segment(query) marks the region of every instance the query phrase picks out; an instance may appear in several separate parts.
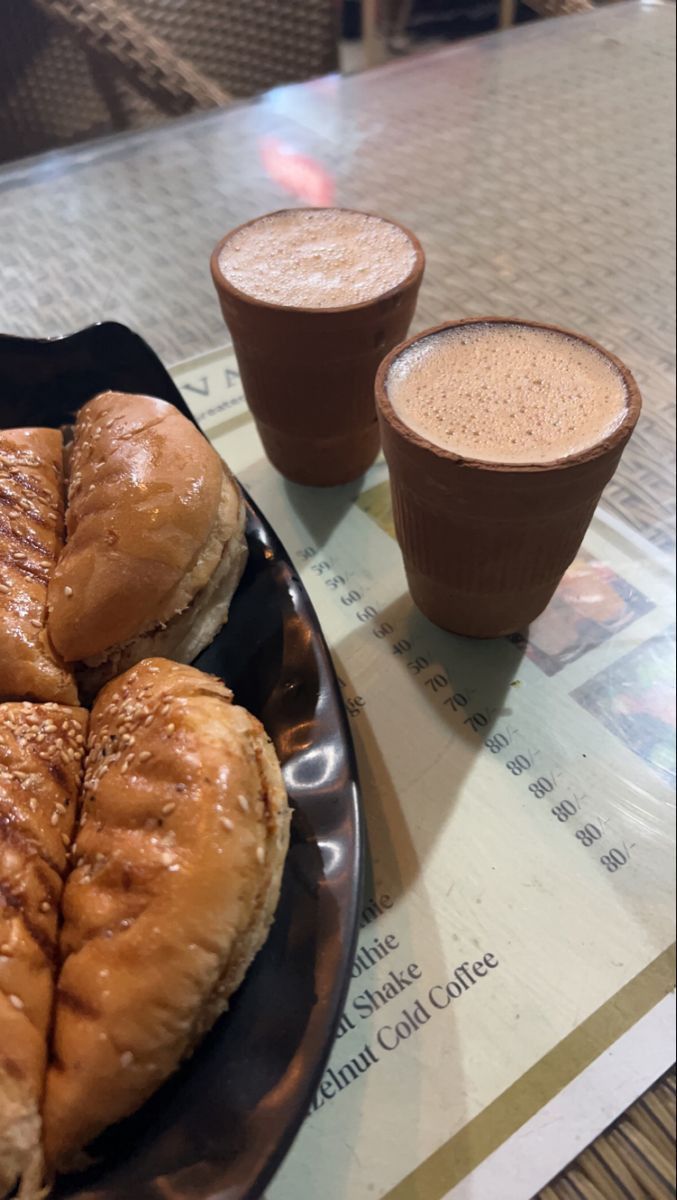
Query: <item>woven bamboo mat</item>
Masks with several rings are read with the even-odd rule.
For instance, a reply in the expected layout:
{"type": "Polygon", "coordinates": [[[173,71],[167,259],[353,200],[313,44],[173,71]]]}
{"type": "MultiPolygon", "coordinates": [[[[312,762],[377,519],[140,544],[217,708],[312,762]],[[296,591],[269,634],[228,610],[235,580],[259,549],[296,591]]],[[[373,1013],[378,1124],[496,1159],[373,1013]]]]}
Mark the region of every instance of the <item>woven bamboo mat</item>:
{"type": "Polygon", "coordinates": [[[676,1195],[675,1145],[676,1111],[676,1080],[674,1069],[647,1092],[608,1130],[586,1149],[568,1169],[539,1194],[538,1200],[668,1200],[676,1195]]]}

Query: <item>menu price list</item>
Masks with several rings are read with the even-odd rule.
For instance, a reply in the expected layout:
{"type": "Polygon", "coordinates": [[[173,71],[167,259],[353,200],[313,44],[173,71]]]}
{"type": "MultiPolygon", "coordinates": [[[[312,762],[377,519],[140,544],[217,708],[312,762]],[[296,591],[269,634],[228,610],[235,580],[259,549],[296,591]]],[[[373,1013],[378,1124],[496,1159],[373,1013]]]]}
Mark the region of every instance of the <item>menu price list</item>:
{"type": "Polygon", "coordinates": [[[665,995],[673,976],[674,719],[669,715],[672,577],[661,558],[625,528],[599,511],[579,555],[544,616],[525,635],[483,643],[443,633],[428,623],[412,606],[392,528],[386,468],[380,461],[356,484],[324,491],[288,485],[267,463],[242,400],[232,360],[216,354],[180,373],[185,395],[201,411],[217,407],[220,424],[207,417],[207,432],[276,529],[312,598],[334,659],[358,758],[368,836],[367,889],[353,974],[335,1045],[300,1136],[268,1192],[268,1200],[321,1194],[328,1200],[441,1196],[665,995]],[[433,1192],[427,1186],[429,1167],[450,1150],[433,1192]]]}

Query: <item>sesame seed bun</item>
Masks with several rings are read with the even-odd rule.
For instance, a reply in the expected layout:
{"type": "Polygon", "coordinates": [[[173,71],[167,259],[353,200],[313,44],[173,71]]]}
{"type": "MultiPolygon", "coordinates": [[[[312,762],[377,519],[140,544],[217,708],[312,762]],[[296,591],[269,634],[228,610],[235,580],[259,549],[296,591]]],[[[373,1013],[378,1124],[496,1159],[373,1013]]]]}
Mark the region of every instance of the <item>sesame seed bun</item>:
{"type": "Polygon", "coordinates": [[[81,822],[74,848],[74,867],[63,894],[62,965],[56,1001],[52,1064],[48,1073],[43,1119],[46,1157],[50,1165],[63,1170],[77,1161],[80,1150],[105,1128],[133,1112],[179,1065],[223,1011],[267,935],[277,903],[289,835],[289,810],[279,765],[262,725],[247,711],[232,704],[232,695],[222,682],[195,669],[162,659],[147,659],[103,689],[92,710],[81,822]]]}
{"type": "Polygon", "coordinates": [[[0,1196],[4,1196],[20,1179],[22,1200],[39,1195],[42,1176],[40,1103],[44,1087],[48,1037],[56,973],[59,903],[74,824],[88,714],[84,710],[53,704],[8,703],[0,705],[0,896],[3,902],[0,924],[0,1196]]]}
{"type": "Polygon", "coordinates": [[[47,636],[47,585],[63,545],[63,489],[62,436],[56,429],[25,428],[0,431],[0,700],[24,699],[75,704],[78,698],[73,675],[59,660],[47,636]]]}
{"type": "MultiPolygon", "coordinates": [[[[173,406],[151,397],[105,392],[88,402],[77,414],[70,457],[66,543],[49,586],[49,635],[62,659],[98,668],[97,683],[150,652],[148,642],[136,641],[163,632],[201,596],[226,561],[228,566],[216,599],[221,599],[220,624],[226,619],[229,602],[245,564],[244,507],[237,483],[202,433],[173,406]]],[[[171,637],[164,642],[164,653],[175,653],[171,637]]],[[[208,641],[216,630],[205,624],[208,641]]]]}

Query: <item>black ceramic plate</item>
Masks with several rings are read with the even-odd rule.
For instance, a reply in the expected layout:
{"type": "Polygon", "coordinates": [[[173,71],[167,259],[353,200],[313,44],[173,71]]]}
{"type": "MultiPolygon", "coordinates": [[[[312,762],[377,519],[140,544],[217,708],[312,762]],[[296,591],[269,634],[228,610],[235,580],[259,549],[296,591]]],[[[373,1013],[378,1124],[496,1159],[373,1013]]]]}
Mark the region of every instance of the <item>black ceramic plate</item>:
{"type": "MultiPolygon", "coordinates": [[[[195,664],[224,678],[239,702],[259,716],[275,742],[294,812],[291,843],[278,911],[269,937],[226,1013],[188,1064],[135,1116],[100,1138],[101,1165],[85,1174],[62,1181],[57,1196],[93,1200],[251,1200],[259,1196],[287,1151],[310,1104],[329,1051],[346,992],[355,944],[362,869],[362,837],[358,785],[351,741],[331,661],[312,606],[284,550],[264,518],[248,500],[248,566],[233,603],[228,624],[195,664]]],[[[169,401],[190,417],[190,413],[160,361],[139,337],[119,324],[105,322],[65,338],[43,341],[0,336],[0,427],[67,424],[79,406],[97,392],[108,389],[151,394],[169,401]]]]}

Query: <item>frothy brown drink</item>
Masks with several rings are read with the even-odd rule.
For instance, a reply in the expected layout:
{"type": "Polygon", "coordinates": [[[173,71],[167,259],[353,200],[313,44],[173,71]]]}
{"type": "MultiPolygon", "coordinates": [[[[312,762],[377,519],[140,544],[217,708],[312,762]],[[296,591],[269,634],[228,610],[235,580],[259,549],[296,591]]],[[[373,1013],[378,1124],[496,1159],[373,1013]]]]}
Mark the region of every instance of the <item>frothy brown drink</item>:
{"type": "Polygon", "coordinates": [[[412,597],[427,617],[445,629],[471,636],[492,637],[525,628],[545,608],[566,569],[576,555],[604,486],[610,480],[639,415],[641,401],[634,378],[621,362],[591,340],[550,326],[491,317],[453,323],[427,332],[393,351],[378,369],[376,392],[381,436],[390,471],[395,523],[412,597]]]}
{"type": "Polygon", "coordinates": [[[236,288],[258,300],[299,308],[333,308],[362,303],[373,299],[397,286],[410,274],[415,264],[416,252],[410,237],[397,225],[372,215],[343,209],[300,209],[270,214],[241,228],[225,242],[219,255],[219,266],[224,278],[236,288]]]}
{"type": "Polygon", "coordinates": [[[465,458],[500,464],[547,464],[571,457],[609,437],[625,419],[629,396],[622,375],[610,359],[588,343],[555,331],[521,324],[487,323],[456,326],[414,343],[393,362],[386,381],[389,399],[398,417],[415,432],[442,448],[465,458]]]}
{"type": "Polygon", "coordinates": [[[269,460],[289,479],[302,484],[331,485],[348,482],[364,472],[379,452],[379,434],[374,402],[374,378],[382,357],[405,337],[413,314],[424,267],[424,254],[416,238],[397,223],[375,215],[340,209],[295,209],[268,214],[229,233],[216,248],[211,259],[212,275],[238,360],[245,393],[269,460]]]}

